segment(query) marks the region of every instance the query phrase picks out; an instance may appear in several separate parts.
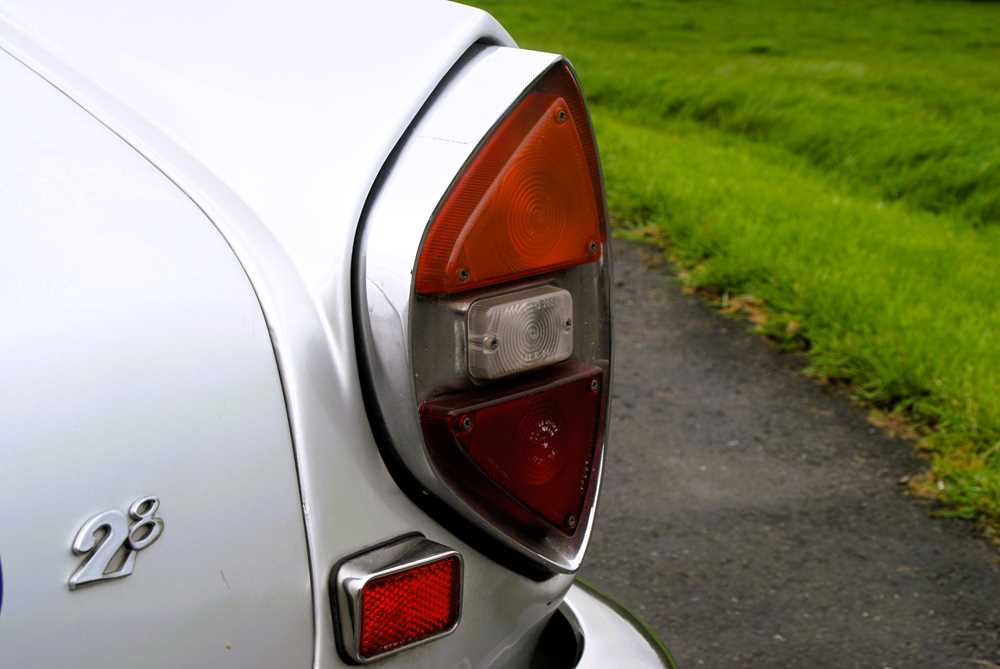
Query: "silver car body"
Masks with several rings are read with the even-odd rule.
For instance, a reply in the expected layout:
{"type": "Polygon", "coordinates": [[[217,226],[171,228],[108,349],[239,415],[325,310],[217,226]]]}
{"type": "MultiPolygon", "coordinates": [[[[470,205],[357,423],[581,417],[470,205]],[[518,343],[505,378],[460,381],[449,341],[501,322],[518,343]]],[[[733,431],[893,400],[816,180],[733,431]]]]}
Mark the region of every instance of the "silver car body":
{"type": "Polygon", "coordinates": [[[573,586],[572,573],[534,581],[496,563],[441,526],[400,491],[380,459],[360,391],[351,294],[351,259],[360,218],[387,160],[419,113],[451,95],[462,95],[467,105],[442,104],[431,130],[406,140],[438,144],[440,161],[432,170],[396,165],[429,203],[442,196],[442,173],[469,154],[505,109],[556,56],[519,50],[499,24],[481,10],[440,2],[344,3],[314,0],[162,3],[1,0],[0,10],[0,213],[0,281],[5,313],[0,339],[0,557],[3,571],[0,654],[2,667],[340,667],[327,585],[332,564],[358,549],[413,531],[461,552],[465,567],[463,617],[454,634],[380,661],[383,666],[474,667],[529,666],[546,623],[559,608],[582,641],[580,666],[604,666],[612,656],[636,666],[663,666],[661,653],[598,598],[573,586]],[[81,559],[69,550],[75,532],[88,517],[148,494],[161,499],[164,537],[138,556],[132,576],[70,592],[66,581],[81,559]]]}

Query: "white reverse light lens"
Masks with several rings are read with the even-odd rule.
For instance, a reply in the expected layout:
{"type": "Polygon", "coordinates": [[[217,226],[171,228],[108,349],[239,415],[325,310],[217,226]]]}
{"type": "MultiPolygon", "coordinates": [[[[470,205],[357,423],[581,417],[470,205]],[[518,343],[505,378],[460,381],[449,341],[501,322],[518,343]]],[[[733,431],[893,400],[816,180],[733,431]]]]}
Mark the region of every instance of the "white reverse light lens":
{"type": "Polygon", "coordinates": [[[529,289],[501,296],[478,300],[470,305],[468,313],[468,352],[469,372],[472,378],[490,380],[557,363],[569,358],[573,350],[573,307],[571,294],[565,290],[549,286],[529,289]]]}

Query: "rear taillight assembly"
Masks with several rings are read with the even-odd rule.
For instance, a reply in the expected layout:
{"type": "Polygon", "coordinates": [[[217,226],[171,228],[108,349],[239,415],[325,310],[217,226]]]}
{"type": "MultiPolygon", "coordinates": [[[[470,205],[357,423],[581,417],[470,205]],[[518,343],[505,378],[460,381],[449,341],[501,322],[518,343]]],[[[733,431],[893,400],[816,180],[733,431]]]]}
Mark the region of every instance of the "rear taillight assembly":
{"type": "MultiPolygon", "coordinates": [[[[405,306],[394,292],[391,271],[405,261],[393,232],[394,207],[374,208],[362,245],[367,321],[363,329],[374,398],[386,428],[382,447],[390,449],[389,466],[418,502],[433,496],[477,528],[554,571],[574,571],[579,564],[590,529],[603,460],[610,366],[610,272],[602,178],[589,119],[571,68],[559,60],[536,78],[495,122],[447,184],[408,260],[413,269],[405,306]],[[380,257],[376,240],[396,250],[380,257]]],[[[399,183],[408,165],[442,163],[435,146],[416,140],[401,151],[391,178],[383,186],[378,200],[396,195],[413,199],[413,186],[399,183]]],[[[438,106],[421,123],[434,123],[438,106]]],[[[412,136],[422,137],[419,124],[412,136]]]]}
{"type": "MultiPolygon", "coordinates": [[[[421,383],[420,419],[427,448],[442,472],[450,472],[454,487],[479,504],[503,510],[528,530],[576,534],[591,487],[595,459],[604,430],[606,358],[585,347],[576,348],[576,340],[598,336],[607,315],[585,292],[603,289],[598,281],[575,284],[565,281],[571,272],[587,275],[602,258],[606,237],[601,181],[589,122],[571,71],[564,63],[550,69],[499,122],[453,184],[429,226],[419,252],[415,272],[415,314],[440,324],[429,324],[428,331],[457,326],[465,330],[450,366],[465,373],[465,382],[452,378],[436,386],[421,383]]],[[[414,355],[435,343],[416,336],[414,355]]]]}

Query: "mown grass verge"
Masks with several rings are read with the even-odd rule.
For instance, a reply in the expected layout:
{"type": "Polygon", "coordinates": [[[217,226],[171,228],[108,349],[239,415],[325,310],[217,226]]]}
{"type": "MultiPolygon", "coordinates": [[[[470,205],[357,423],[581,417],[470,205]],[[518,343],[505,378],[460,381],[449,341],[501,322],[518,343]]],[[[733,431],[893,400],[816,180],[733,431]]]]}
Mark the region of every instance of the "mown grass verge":
{"type": "Polygon", "coordinates": [[[808,350],[812,375],[852,383],[854,395],[890,411],[903,414],[929,432],[921,446],[931,454],[945,490],[938,490],[959,516],[1000,518],[1000,343],[1000,263],[994,261],[1000,244],[1000,229],[977,230],[927,214],[857,196],[830,184],[804,166],[775,159],[771,151],[749,144],[717,142],[696,133],[651,131],[597,112],[595,116],[609,178],[609,196],[617,223],[626,234],[662,244],[685,273],[688,285],[709,290],[725,302],[766,308],[766,319],[758,318],[760,330],[788,346],[808,350]]]}
{"type": "Polygon", "coordinates": [[[1000,5],[940,2],[787,2],[552,2],[484,2],[525,46],[566,52],[578,67],[590,99],[605,166],[611,212],[621,232],[663,245],[691,286],[708,291],[729,307],[752,306],[763,332],[788,346],[808,350],[812,375],[849,383],[856,396],[916,426],[934,473],[913,485],[915,491],[938,496],[949,514],[1000,525],[1000,130],[1000,5]]]}

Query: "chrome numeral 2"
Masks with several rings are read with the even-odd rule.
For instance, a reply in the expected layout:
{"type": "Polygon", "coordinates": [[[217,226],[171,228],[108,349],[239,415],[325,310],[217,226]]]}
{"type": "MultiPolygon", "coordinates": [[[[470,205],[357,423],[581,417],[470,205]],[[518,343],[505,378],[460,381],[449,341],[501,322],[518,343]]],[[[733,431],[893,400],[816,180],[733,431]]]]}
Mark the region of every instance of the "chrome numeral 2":
{"type": "Polygon", "coordinates": [[[75,554],[86,556],[83,562],[69,578],[68,586],[71,591],[83,584],[127,576],[133,573],[137,552],[149,546],[157,540],[163,532],[164,524],[162,519],[156,516],[160,503],[157,497],[143,497],[131,503],[127,515],[115,509],[102,512],[92,517],[82,525],[72,543],[72,550],[75,554]],[[120,564],[115,570],[109,570],[112,561],[123,549],[124,553],[120,564]],[[129,525],[129,516],[134,522],[129,525]]]}

